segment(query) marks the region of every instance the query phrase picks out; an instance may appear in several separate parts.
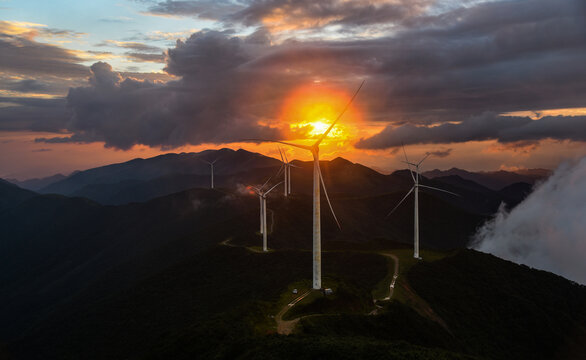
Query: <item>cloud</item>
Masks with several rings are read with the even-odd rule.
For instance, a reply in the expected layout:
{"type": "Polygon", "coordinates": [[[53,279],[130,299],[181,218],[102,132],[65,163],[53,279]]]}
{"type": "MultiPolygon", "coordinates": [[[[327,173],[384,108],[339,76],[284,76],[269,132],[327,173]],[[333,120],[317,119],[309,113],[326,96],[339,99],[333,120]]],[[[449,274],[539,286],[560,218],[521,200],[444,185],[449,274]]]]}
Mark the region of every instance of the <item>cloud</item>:
{"type": "MultiPolygon", "coordinates": [[[[69,141],[104,141],[110,146],[125,148],[137,144],[168,147],[209,142],[225,142],[249,137],[290,136],[278,123],[281,104],[287,95],[300,84],[311,84],[316,80],[338,89],[353,89],[363,79],[368,80],[355,104],[364,110],[364,120],[390,123],[381,133],[358,142],[357,147],[378,149],[397,146],[402,139],[407,143],[444,143],[497,138],[502,144],[525,144],[547,138],[583,141],[584,117],[547,116],[535,121],[525,117],[504,117],[497,114],[523,110],[586,107],[584,96],[586,89],[586,23],[584,19],[586,4],[580,0],[528,0],[487,2],[433,14],[416,10],[401,20],[401,28],[386,37],[339,39],[335,41],[290,39],[276,43],[267,26],[260,26],[256,32],[248,37],[213,31],[196,32],[187,39],[178,41],[166,53],[166,71],[177,79],[163,84],[140,80],[96,66],[89,85],[75,87],[69,92],[68,105],[74,115],[66,128],[74,134],[69,141]],[[111,85],[98,84],[101,77],[112,77],[111,85]]],[[[358,2],[323,1],[299,10],[295,1],[237,2],[249,10],[258,5],[258,15],[290,5],[284,16],[336,13],[344,6],[360,6],[358,2]]],[[[85,71],[75,56],[67,52],[49,58],[60,62],[54,67],[45,66],[43,61],[55,48],[42,48],[34,67],[23,62],[23,72],[44,68],[67,77],[61,67],[74,65],[85,71]]],[[[161,54],[136,50],[127,54],[144,60],[161,61],[161,54]]],[[[193,2],[157,2],[160,12],[173,6],[192,6],[193,2]]],[[[365,6],[384,6],[384,2],[359,2],[365,6]]],[[[339,13],[335,21],[351,21],[339,13]]],[[[224,16],[224,12],[212,7],[218,16],[224,16]]],[[[123,42],[127,46],[141,47],[132,42],[123,42]]],[[[18,56],[12,63],[16,64],[24,57],[18,56]]],[[[228,6],[226,2],[218,2],[217,6],[228,6]]],[[[239,19],[247,19],[242,12],[239,19]]]]}
{"type": "MultiPolygon", "coordinates": [[[[437,150],[426,153],[428,154],[435,157],[442,158],[449,157],[452,152],[453,149],[452,148],[448,148],[448,149],[437,150]]],[[[398,150],[398,147],[397,148],[398,150]]]]}
{"type": "Polygon", "coordinates": [[[402,143],[409,144],[454,143],[472,141],[497,140],[502,143],[509,143],[518,147],[525,147],[529,145],[534,145],[536,141],[547,139],[579,141],[586,141],[586,116],[549,116],[536,120],[525,117],[501,116],[497,114],[488,112],[481,115],[468,118],[459,123],[447,123],[437,126],[414,125],[409,123],[398,126],[389,125],[383,131],[369,138],[362,139],[356,143],[356,147],[368,149],[381,149],[401,146],[402,143]]]}
{"type": "Polygon", "coordinates": [[[66,128],[73,136],[38,139],[45,142],[83,142],[104,141],[106,146],[127,149],[137,144],[168,148],[187,144],[216,143],[238,141],[244,138],[283,138],[279,129],[259,124],[259,118],[247,110],[248,103],[247,90],[255,78],[240,69],[250,59],[242,40],[216,32],[203,32],[192,35],[186,42],[178,41],[176,47],[168,51],[167,72],[181,79],[163,84],[123,77],[106,63],[99,62],[92,65],[88,86],[72,88],[67,97],[67,104],[73,114],[66,128]]]}
{"type": "MultiPolygon", "coordinates": [[[[167,0],[149,6],[148,13],[153,15],[170,16],[192,16],[203,19],[215,20],[219,20],[230,14],[243,9],[247,5],[245,5],[228,0],[213,0],[191,1],[179,1],[167,0]]],[[[241,3],[247,3],[245,1],[241,3]]]]}
{"type": "Polygon", "coordinates": [[[107,40],[95,45],[101,47],[108,46],[112,46],[139,51],[145,53],[162,53],[162,49],[158,47],[138,42],[109,40],[107,40]]]}
{"type": "Polygon", "coordinates": [[[64,99],[50,99],[15,97],[4,98],[0,97],[0,102],[5,102],[13,104],[13,106],[2,107],[0,113],[0,131],[20,131],[27,130],[31,131],[62,132],[71,115],[69,110],[65,106],[66,103],[64,99]]]}
{"type": "Polygon", "coordinates": [[[358,26],[393,23],[422,14],[433,1],[425,0],[398,1],[328,0],[317,1],[311,0],[289,1],[285,0],[271,0],[267,1],[250,1],[246,8],[230,15],[229,19],[251,26],[262,24],[270,29],[281,30],[321,28],[333,25],[358,26]]]}
{"type": "Polygon", "coordinates": [[[149,62],[164,63],[165,61],[165,56],[162,54],[154,54],[142,53],[132,52],[128,52],[124,54],[132,61],[141,62],[149,62]]]}
{"type": "Polygon", "coordinates": [[[177,1],[167,0],[150,6],[148,12],[155,15],[170,16],[191,16],[203,19],[221,21],[227,24],[237,23],[247,26],[264,26],[273,31],[308,29],[320,29],[328,26],[339,25],[346,27],[350,27],[399,22],[405,19],[420,15],[436,1],[430,0],[388,1],[344,0],[301,0],[297,1],[277,0],[218,1],[201,0],[191,1],[177,1]]]}
{"type": "Polygon", "coordinates": [[[586,241],[584,237],[584,215],[586,211],[586,157],[573,164],[562,164],[547,181],[538,186],[531,195],[509,213],[501,209],[494,219],[483,226],[475,236],[474,248],[513,261],[553,272],[586,285],[586,241]]]}
{"type": "Polygon", "coordinates": [[[111,23],[126,23],[131,22],[135,19],[129,17],[123,16],[119,16],[115,17],[107,17],[99,19],[100,22],[111,23]]]}
{"type": "Polygon", "coordinates": [[[88,70],[85,66],[78,64],[84,61],[73,52],[57,46],[41,43],[21,37],[4,33],[0,33],[0,63],[0,67],[4,72],[22,75],[34,76],[47,75],[65,77],[84,77],[88,75],[88,70]]]}
{"type": "Polygon", "coordinates": [[[41,92],[45,91],[49,89],[49,85],[35,79],[26,79],[24,80],[13,81],[3,85],[6,89],[18,92],[25,92],[23,93],[32,92],[41,92]]]}
{"type": "Polygon", "coordinates": [[[32,40],[37,37],[49,39],[54,38],[79,38],[87,34],[65,29],[50,28],[43,24],[32,23],[30,22],[8,21],[0,21],[0,34],[12,36],[16,36],[25,38],[29,40],[32,40]]]}

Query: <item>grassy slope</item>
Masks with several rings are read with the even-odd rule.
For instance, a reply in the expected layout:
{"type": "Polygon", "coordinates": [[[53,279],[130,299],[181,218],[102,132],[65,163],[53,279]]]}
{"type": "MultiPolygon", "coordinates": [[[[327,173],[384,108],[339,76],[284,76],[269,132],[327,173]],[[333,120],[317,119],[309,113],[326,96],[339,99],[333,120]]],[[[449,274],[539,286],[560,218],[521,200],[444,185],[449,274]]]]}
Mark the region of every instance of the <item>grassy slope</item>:
{"type": "Polygon", "coordinates": [[[427,301],[439,316],[444,320],[467,352],[498,359],[527,358],[536,359],[571,358],[586,349],[586,345],[583,341],[586,337],[586,287],[580,286],[553,274],[532,269],[470,250],[462,250],[457,255],[434,262],[424,262],[412,268],[408,275],[409,282],[420,296],[427,301]]]}

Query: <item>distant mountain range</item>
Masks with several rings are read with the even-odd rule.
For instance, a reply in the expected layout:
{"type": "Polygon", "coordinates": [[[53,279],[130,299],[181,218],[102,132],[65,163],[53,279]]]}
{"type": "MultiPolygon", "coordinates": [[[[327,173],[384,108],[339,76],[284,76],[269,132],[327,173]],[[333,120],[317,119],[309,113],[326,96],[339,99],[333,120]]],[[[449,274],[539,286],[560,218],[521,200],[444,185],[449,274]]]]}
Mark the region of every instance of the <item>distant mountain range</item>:
{"type": "Polygon", "coordinates": [[[494,190],[500,190],[507,186],[521,182],[527,183],[533,185],[538,181],[543,180],[551,175],[551,170],[543,169],[522,169],[514,172],[501,170],[489,172],[471,172],[457,168],[453,168],[448,170],[434,170],[423,172],[422,175],[429,178],[435,178],[455,175],[467,180],[471,180],[488,188],[494,190]]]}
{"type": "MultiPolygon", "coordinates": [[[[49,178],[28,180],[20,183],[23,187],[47,194],[54,193],[69,196],[84,197],[106,205],[119,205],[134,202],[141,202],[188,189],[210,187],[210,167],[205,161],[218,160],[214,168],[215,187],[230,189],[261,183],[275,174],[281,164],[279,160],[243,150],[222,149],[218,150],[208,150],[198,153],[167,154],[147,159],[135,159],[127,162],[99,167],[83,171],[78,171],[67,177],[56,175],[49,178]]],[[[502,201],[513,207],[530,192],[532,184],[548,175],[548,170],[526,170],[522,173],[504,172],[469,172],[455,168],[447,171],[434,170],[423,174],[423,176],[459,189],[464,189],[469,198],[464,201],[444,196],[447,201],[454,202],[476,213],[493,213],[502,201]],[[524,182],[522,191],[506,191],[507,186],[524,182]],[[475,196],[482,196],[481,203],[466,201],[475,196]]],[[[385,175],[362,165],[353,163],[341,158],[329,161],[322,161],[322,168],[327,182],[329,178],[337,179],[328,183],[328,189],[333,196],[340,194],[352,194],[356,196],[369,196],[407,190],[413,185],[407,170],[399,170],[389,175],[385,175]]],[[[297,193],[311,194],[312,162],[293,161],[299,168],[292,170],[292,186],[297,193]]]]}
{"type": "Polygon", "coordinates": [[[37,191],[49,185],[67,178],[67,175],[59,174],[54,175],[42,178],[37,178],[29,179],[22,181],[15,179],[8,179],[6,180],[17,185],[22,188],[30,190],[37,191]]]}

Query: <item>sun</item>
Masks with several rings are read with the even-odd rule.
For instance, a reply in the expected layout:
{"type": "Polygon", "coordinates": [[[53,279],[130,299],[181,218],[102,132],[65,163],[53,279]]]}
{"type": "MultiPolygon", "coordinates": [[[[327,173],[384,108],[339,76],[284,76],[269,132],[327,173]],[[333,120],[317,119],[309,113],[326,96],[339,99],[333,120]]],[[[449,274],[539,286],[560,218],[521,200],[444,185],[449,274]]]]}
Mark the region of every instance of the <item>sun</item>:
{"type": "MultiPolygon", "coordinates": [[[[281,120],[288,124],[292,137],[303,139],[315,139],[322,135],[336,119],[351,97],[344,92],[323,86],[310,85],[298,88],[289,95],[283,106],[281,120]]],[[[345,115],[343,121],[338,122],[332,129],[327,138],[328,141],[346,141],[351,137],[353,132],[351,129],[356,123],[358,116],[357,111],[352,106],[345,115]]]]}
{"type": "Polygon", "coordinates": [[[330,125],[327,123],[323,121],[325,121],[327,120],[322,121],[320,120],[309,123],[313,129],[308,133],[313,136],[318,136],[322,134],[328,129],[330,125]]]}

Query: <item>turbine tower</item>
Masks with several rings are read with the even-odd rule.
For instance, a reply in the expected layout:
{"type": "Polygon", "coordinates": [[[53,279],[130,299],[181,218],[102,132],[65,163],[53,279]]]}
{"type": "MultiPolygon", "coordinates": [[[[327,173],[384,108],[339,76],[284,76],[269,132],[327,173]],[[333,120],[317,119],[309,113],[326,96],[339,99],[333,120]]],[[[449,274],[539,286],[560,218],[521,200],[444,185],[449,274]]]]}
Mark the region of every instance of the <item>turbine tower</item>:
{"type": "Polygon", "coordinates": [[[332,129],[342,116],[347,110],[358,94],[364,83],[363,81],[343,110],[329,127],[317,140],[314,144],[310,146],[273,140],[251,139],[249,140],[276,142],[310,151],[313,157],[313,247],[312,253],[313,257],[313,274],[312,287],[317,290],[321,289],[321,229],[320,206],[320,183],[323,188],[326,199],[335,221],[341,230],[340,224],[334,212],[329,198],[327,192],[321,172],[319,162],[319,145],[332,129]]]}
{"type": "Polygon", "coordinates": [[[406,152],[403,145],[403,150],[405,158],[403,162],[407,164],[412,178],[414,183],[413,187],[409,191],[395,207],[387,215],[387,217],[391,215],[407,198],[414,191],[414,258],[418,259],[422,259],[419,255],[419,218],[418,201],[418,197],[419,187],[423,188],[435,190],[440,191],[454,195],[459,197],[459,195],[446,190],[420,184],[420,174],[419,167],[424,160],[431,154],[427,153],[425,157],[416,164],[408,161],[407,157],[406,152]],[[415,176],[411,168],[412,165],[415,169],[415,176]]]}
{"type": "Polygon", "coordinates": [[[281,158],[283,164],[279,172],[282,170],[284,174],[284,196],[287,197],[290,193],[291,195],[291,173],[290,168],[293,167],[299,167],[297,166],[292,164],[288,161],[286,153],[281,151],[280,147],[279,146],[279,151],[281,158]]]}
{"type": "Polygon", "coordinates": [[[251,187],[256,192],[260,199],[260,213],[261,233],[263,237],[263,253],[268,251],[267,240],[267,236],[268,230],[267,232],[266,209],[266,198],[269,193],[275,188],[283,182],[280,182],[276,184],[268,190],[263,190],[264,186],[268,183],[268,179],[262,187],[251,187]]]}
{"type": "Polygon", "coordinates": [[[211,189],[214,189],[214,165],[218,160],[219,159],[215,159],[215,160],[211,162],[205,161],[203,161],[210,165],[211,169],[211,189]]]}

